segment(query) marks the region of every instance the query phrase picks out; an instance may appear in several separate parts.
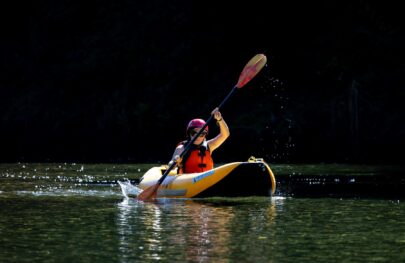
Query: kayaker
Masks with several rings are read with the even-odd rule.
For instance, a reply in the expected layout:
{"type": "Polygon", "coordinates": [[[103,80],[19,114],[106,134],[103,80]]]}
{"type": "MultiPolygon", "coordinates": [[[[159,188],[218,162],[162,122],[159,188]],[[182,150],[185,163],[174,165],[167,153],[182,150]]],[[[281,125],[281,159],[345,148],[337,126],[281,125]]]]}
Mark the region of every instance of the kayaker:
{"type": "Polygon", "coordinates": [[[206,139],[208,132],[208,126],[206,126],[204,131],[199,136],[185,155],[180,159],[180,155],[183,151],[185,146],[200,130],[206,123],[203,119],[194,119],[189,122],[187,126],[186,133],[187,138],[184,142],[179,143],[174,152],[171,162],[176,162],[178,167],[178,174],[187,173],[203,172],[214,168],[214,163],[211,156],[214,150],[218,148],[230,135],[229,129],[218,108],[215,108],[211,113],[220,129],[219,135],[209,140],[206,139]]]}

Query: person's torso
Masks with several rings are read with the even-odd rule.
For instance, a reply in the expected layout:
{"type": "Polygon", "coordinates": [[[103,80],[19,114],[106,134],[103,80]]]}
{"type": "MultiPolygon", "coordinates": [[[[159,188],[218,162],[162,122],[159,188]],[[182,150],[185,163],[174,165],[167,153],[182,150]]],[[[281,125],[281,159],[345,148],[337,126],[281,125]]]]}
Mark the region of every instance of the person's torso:
{"type": "MultiPolygon", "coordinates": [[[[179,173],[195,173],[202,172],[213,169],[214,165],[210,150],[206,141],[205,141],[200,145],[192,145],[190,149],[183,157],[182,163],[182,167],[179,169],[179,173]]],[[[184,146],[184,141],[183,144],[184,146]]]]}

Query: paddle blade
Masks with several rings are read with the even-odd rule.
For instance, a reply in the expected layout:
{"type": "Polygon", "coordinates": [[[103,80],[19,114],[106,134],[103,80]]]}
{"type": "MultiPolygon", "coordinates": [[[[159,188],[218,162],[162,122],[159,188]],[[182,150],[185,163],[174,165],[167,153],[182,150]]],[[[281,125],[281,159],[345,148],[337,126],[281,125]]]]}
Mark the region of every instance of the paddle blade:
{"type": "Polygon", "coordinates": [[[144,190],[138,195],[136,199],[142,201],[150,201],[156,199],[157,193],[158,187],[159,189],[159,184],[156,184],[149,187],[144,190]]]}
{"type": "Polygon", "coordinates": [[[258,54],[252,58],[246,65],[241,73],[237,84],[236,85],[237,88],[241,88],[247,83],[254,77],[256,76],[259,71],[263,68],[267,61],[266,55],[262,54],[258,54]]]}

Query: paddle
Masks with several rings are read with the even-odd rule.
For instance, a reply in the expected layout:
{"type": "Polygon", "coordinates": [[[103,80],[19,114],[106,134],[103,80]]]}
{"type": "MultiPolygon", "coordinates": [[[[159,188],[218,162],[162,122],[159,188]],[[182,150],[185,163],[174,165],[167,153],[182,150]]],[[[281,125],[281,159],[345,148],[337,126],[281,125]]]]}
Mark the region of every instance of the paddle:
{"type": "MultiPolygon", "coordinates": [[[[266,56],[262,54],[258,54],[252,58],[245,66],[239,77],[238,81],[231,91],[225,98],[218,107],[220,110],[223,106],[234,93],[236,90],[241,88],[247,84],[252,78],[256,76],[259,71],[263,68],[267,61],[266,56]]],[[[170,172],[176,165],[176,161],[175,163],[174,160],[168,168],[157,182],[157,183],[147,188],[140,193],[137,198],[138,200],[145,201],[151,200],[156,198],[158,189],[161,184],[166,177],[170,172]]],[[[191,147],[194,142],[209,124],[213,118],[212,114],[208,119],[205,124],[199,131],[184,147],[184,149],[180,155],[180,159],[186,154],[191,147]]]]}

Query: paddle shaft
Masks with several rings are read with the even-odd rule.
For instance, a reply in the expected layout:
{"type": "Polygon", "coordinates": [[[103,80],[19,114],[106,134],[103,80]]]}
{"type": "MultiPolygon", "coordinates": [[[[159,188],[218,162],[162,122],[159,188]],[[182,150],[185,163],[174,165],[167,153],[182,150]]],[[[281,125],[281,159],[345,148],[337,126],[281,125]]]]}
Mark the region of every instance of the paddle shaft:
{"type": "MultiPolygon", "coordinates": [[[[210,116],[204,125],[192,138],[184,147],[184,149],[180,155],[180,159],[181,158],[189,151],[194,142],[214,118],[212,114],[210,116]]],[[[173,161],[172,163],[158,181],[157,184],[160,185],[173,168],[176,166],[176,162],[173,161]]],[[[217,109],[220,110],[223,106],[235,92],[238,88],[235,85],[231,91],[220,104],[217,109]]]]}

